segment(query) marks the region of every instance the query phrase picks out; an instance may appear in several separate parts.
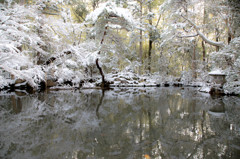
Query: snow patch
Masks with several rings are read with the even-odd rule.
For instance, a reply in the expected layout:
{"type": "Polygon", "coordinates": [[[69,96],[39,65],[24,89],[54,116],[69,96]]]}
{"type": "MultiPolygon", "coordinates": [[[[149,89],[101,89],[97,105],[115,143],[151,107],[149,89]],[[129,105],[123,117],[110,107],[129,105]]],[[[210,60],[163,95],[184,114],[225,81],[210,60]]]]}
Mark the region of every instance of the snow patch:
{"type": "Polygon", "coordinates": [[[222,70],[218,69],[216,69],[214,70],[210,72],[209,71],[209,75],[225,75],[225,74],[222,70]]]}
{"type": "Polygon", "coordinates": [[[200,92],[209,93],[211,89],[212,88],[208,86],[204,86],[199,89],[200,92]]]}
{"type": "Polygon", "coordinates": [[[83,87],[81,88],[96,88],[95,84],[93,83],[84,83],[83,87]]]}

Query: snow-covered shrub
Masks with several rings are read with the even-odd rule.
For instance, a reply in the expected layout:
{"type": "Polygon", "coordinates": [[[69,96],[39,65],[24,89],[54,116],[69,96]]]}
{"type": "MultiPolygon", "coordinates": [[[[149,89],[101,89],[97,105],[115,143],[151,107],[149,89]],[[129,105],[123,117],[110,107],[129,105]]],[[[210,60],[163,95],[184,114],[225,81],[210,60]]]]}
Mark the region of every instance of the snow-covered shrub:
{"type": "Polygon", "coordinates": [[[185,83],[183,84],[187,84],[192,81],[193,81],[193,75],[192,71],[183,71],[181,75],[181,82],[185,83]]]}
{"type": "Polygon", "coordinates": [[[228,81],[224,84],[223,89],[224,87],[224,93],[229,94],[240,94],[240,72],[234,71],[229,71],[226,77],[226,81],[228,81]]]}
{"type": "Polygon", "coordinates": [[[67,81],[71,81],[74,85],[78,83],[83,79],[88,77],[89,75],[87,71],[88,68],[90,72],[93,65],[94,67],[96,58],[100,55],[97,54],[98,50],[95,42],[90,40],[85,42],[84,42],[79,45],[69,47],[69,49],[67,50],[61,51],[63,52],[59,54],[54,56],[56,59],[47,68],[49,73],[52,72],[52,78],[57,79],[58,83],[63,83],[67,81]],[[64,53],[69,52],[69,55],[64,53]]]}
{"type": "Polygon", "coordinates": [[[232,93],[239,94],[240,92],[240,50],[240,37],[237,37],[232,40],[230,44],[223,48],[221,51],[212,53],[211,55],[211,59],[213,68],[219,68],[223,70],[227,73],[226,80],[227,81],[225,85],[224,84],[224,89],[225,93],[232,93]]]}
{"type": "Polygon", "coordinates": [[[224,93],[227,94],[236,94],[237,95],[238,94],[239,96],[240,92],[240,81],[235,81],[229,82],[229,81],[224,85],[223,89],[224,87],[224,93]]]}
{"type": "Polygon", "coordinates": [[[240,62],[240,51],[239,53],[240,47],[240,37],[239,37],[232,39],[231,43],[218,52],[215,52],[211,54],[211,61],[213,61],[212,65],[214,66],[212,67],[217,67],[223,69],[223,70],[232,69],[239,69],[240,67],[239,60],[240,62]]]}
{"type": "Polygon", "coordinates": [[[5,79],[4,77],[0,76],[0,89],[1,89],[5,86],[7,86],[10,82],[10,81],[5,79]]]}

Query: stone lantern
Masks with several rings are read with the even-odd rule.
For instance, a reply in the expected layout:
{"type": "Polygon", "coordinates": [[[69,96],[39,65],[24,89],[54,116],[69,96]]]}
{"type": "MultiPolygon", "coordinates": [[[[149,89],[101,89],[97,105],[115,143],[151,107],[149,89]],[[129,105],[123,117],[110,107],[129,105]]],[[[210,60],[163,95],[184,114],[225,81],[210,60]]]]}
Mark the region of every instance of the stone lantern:
{"type": "Polygon", "coordinates": [[[6,79],[10,79],[8,80],[14,79],[14,76],[12,74],[0,67],[0,76],[2,76],[6,79]]]}
{"type": "Polygon", "coordinates": [[[209,76],[211,77],[211,82],[215,84],[219,84],[222,85],[226,82],[226,75],[223,71],[218,69],[219,70],[216,70],[209,72],[209,76]]]}

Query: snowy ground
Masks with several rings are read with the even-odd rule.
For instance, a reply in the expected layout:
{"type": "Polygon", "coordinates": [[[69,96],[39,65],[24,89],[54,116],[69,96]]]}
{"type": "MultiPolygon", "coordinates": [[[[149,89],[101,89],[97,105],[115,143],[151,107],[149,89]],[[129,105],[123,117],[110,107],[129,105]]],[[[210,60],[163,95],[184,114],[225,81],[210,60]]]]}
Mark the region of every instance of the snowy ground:
{"type": "MultiPolygon", "coordinates": [[[[201,87],[205,85],[203,82],[186,82],[180,81],[176,78],[172,77],[163,77],[159,75],[148,75],[150,74],[144,75],[139,75],[129,72],[125,73],[121,72],[122,73],[114,74],[107,74],[106,76],[106,80],[109,81],[110,85],[110,87],[157,87],[180,86],[184,86],[201,87]]],[[[95,88],[95,87],[101,83],[101,79],[99,76],[97,81],[93,83],[84,83],[83,87],[81,88],[95,88]]]]}

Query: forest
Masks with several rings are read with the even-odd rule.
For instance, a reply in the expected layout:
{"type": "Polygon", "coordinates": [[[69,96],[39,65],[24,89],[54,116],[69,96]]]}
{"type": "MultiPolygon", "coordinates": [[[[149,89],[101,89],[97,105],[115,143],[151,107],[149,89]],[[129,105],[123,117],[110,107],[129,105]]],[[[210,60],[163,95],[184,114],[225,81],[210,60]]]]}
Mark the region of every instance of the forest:
{"type": "Polygon", "coordinates": [[[208,92],[220,84],[211,78],[224,78],[224,82],[220,82],[221,93],[240,95],[240,4],[238,0],[0,0],[0,90],[12,90],[23,87],[39,90],[49,87],[53,89],[66,88],[105,88],[113,86],[130,86],[135,87],[144,86],[167,86],[172,85],[199,86],[208,92]]]}
{"type": "Polygon", "coordinates": [[[240,22],[240,5],[239,0],[0,0],[0,158],[9,159],[43,159],[110,159],[207,159],[211,158],[232,159],[240,159],[240,22]]]}

